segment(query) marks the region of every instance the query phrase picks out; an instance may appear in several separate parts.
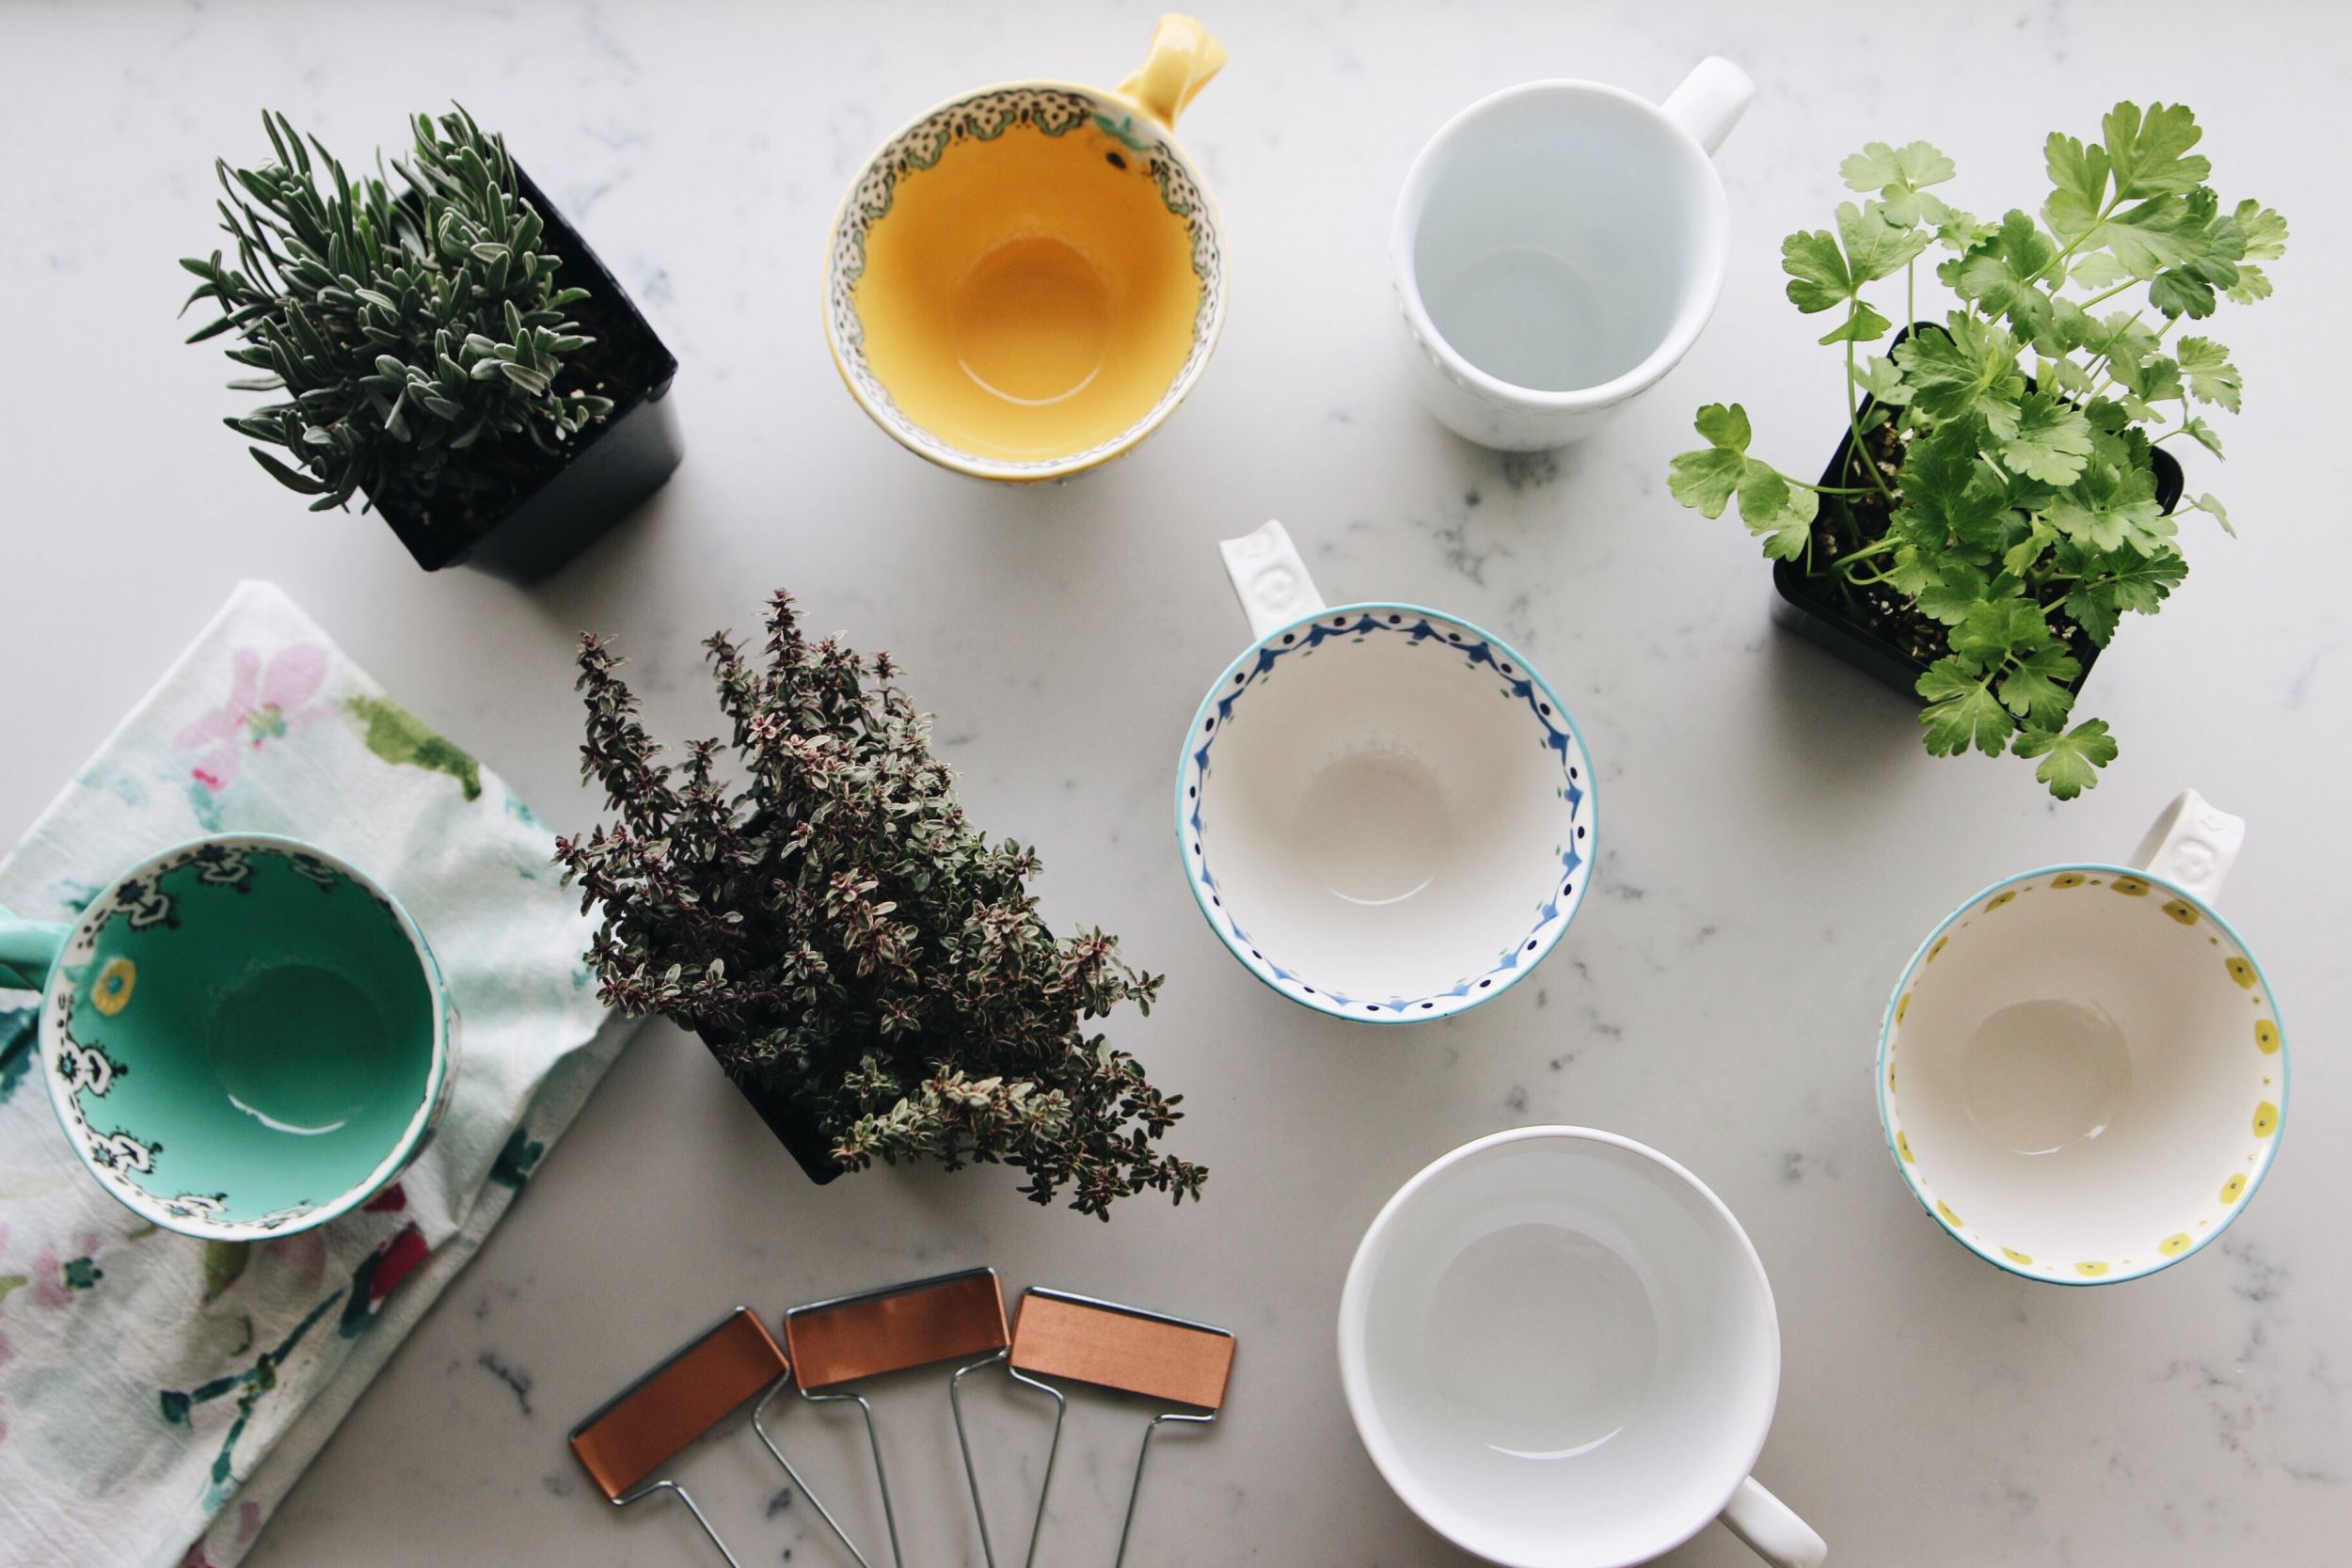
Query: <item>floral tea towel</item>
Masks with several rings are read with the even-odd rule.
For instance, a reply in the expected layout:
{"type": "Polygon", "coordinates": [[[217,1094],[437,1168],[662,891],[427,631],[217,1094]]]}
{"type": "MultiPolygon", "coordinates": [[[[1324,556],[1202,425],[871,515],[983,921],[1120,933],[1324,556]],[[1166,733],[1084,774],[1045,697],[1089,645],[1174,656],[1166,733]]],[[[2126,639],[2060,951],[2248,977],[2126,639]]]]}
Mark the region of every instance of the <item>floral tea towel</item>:
{"type": "Polygon", "coordinates": [[[157,850],[211,832],[270,832],[310,840],[374,876],[403,902],[431,941],[462,1018],[458,1082],[437,1135],[415,1164],[363,1209],[320,1228],[254,1244],[206,1243],[157,1229],[117,1203],[81,1167],[56,1121],[40,1071],[33,996],[0,988],[0,1568],[80,1564],[147,1568],[232,1564],[390,1352],[465,1263],[619,1050],[628,1025],[604,1013],[581,959],[590,927],[551,865],[552,837],[498,778],[389,698],[274,586],[246,582],[0,864],[0,904],[24,919],[71,919],[110,877],[157,850]]]}

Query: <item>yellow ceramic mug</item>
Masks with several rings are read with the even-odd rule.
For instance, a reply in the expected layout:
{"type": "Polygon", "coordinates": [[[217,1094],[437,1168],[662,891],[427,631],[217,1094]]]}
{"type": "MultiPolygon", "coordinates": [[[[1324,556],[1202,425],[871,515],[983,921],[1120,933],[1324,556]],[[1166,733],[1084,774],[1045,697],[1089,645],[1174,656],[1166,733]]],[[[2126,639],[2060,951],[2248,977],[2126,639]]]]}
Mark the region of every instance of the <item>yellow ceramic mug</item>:
{"type": "Polygon", "coordinates": [[[825,325],[835,362],[856,400],[892,436],[935,463],[982,478],[1026,483],[1076,473],[1127,451],[1162,421],[1200,374],[1224,320],[1225,272],[1218,220],[1199,173],[1170,135],[1178,114],[1226,60],[1225,49],[1190,17],[1164,16],[1146,62],[1113,92],[1056,82],[1024,82],[982,89],[940,105],[900,129],[866,165],[834,220],[824,301],[825,325]]]}

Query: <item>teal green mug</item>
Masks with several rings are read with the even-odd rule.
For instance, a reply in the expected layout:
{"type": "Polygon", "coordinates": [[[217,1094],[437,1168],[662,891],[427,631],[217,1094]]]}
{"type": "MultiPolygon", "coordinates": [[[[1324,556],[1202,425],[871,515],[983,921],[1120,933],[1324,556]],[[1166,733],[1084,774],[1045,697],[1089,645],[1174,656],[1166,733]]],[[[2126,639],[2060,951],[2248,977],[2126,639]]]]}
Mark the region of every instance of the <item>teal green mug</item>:
{"type": "Polygon", "coordinates": [[[40,992],[40,1053],[52,1102],[76,1153],[111,1195],[158,1227],[206,1239],[245,1242],[311,1227],[360,1205],[393,1179],[426,1144],[454,1079],[457,1017],[423,934],[391,896],[359,870],[300,840],[239,833],[197,840],[150,859],[112,881],[71,925],[16,921],[0,910],[0,985],[40,992]]]}

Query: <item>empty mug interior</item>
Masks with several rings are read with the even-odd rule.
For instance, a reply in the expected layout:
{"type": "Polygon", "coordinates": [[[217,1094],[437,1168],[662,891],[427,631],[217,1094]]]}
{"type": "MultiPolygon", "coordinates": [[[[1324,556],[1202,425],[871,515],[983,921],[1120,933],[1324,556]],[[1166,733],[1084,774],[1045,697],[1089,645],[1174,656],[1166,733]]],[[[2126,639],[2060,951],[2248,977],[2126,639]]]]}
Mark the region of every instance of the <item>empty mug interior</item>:
{"type": "Polygon", "coordinates": [[[1268,637],[1234,666],[1202,708],[1187,751],[1182,816],[1188,863],[1215,927],[1262,974],[1308,1004],[1368,1018],[1431,1017],[1488,996],[1542,957],[1581,901],[1591,850],[1588,762],[1553,694],[1513,651],[1470,625],[1406,606],[1358,606],[1330,610],[1268,637]]]}
{"type": "Polygon", "coordinates": [[[2269,1163],[2285,1102],[2285,1043],[2273,999],[2250,956],[2210,910],[2169,885],[2127,869],[2081,864],[2041,871],[2000,883],[1954,916],[1915,958],[1890,1012],[1882,1081],[1883,1105],[1906,1174],[1945,1225],[1980,1252],[2023,1271],[2073,1281],[2140,1275],[2187,1254],[2228,1224],[2269,1163]]]}
{"type": "Polygon", "coordinates": [[[845,208],[834,262],[842,297],[833,325],[855,387],[911,426],[966,457],[987,463],[1049,463],[1120,442],[1179,392],[1211,320],[1215,245],[1207,203],[1180,155],[1145,116],[1077,90],[1026,86],[972,95],[908,128],[876,157],[845,208]]]}
{"type": "Polygon", "coordinates": [[[53,988],[64,1111],[109,1183],[181,1218],[282,1227],[370,1185],[407,1146],[432,1096],[438,1011],[423,958],[404,916],[338,867],[306,850],[245,842],[199,844],[124,881],[85,915],[65,953],[65,986],[53,988]]]}
{"type": "Polygon", "coordinates": [[[1629,375],[1661,354],[1668,360],[1703,325],[1723,263],[1725,228],[1719,186],[1706,154],[1652,106],[1613,88],[1581,83],[1538,83],[1509,90],[1467,110],[1434,139],[1407,179],[1396,258],[1407,300],[1417,296],[1438,336],[1474,369],[1514,388],[1558,393],[1595,388],[1629,375]]]}
{"type": "Polygon", "coordinates": [[[1768,1284],[1738,1225],[1702,1187],[1653,1156],[1613,1141],[1565,1133],[1507,1135],[1442,1166],[1391,1207],[1367,1240],[1343,1311],[1360,1311],[1362,1385],[1349,1393],[1375,1462],[1411,1505],[1456,1544],[1499,1561],[1534,1568],[1589,1568],[1642,1561],[1686,1538],[1721,1510],[1759,1452],[1777,1395],[1778,1337],[1768,1284]]]}

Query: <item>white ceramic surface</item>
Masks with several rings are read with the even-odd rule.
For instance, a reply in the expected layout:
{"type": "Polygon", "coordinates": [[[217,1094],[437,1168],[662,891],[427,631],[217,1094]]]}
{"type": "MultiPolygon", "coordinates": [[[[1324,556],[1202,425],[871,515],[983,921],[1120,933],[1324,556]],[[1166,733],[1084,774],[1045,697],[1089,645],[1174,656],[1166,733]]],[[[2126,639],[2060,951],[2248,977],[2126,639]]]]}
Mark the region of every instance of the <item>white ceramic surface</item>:
{"type": "Polygon", "coordinates": [[[1508,88],[1472,104],[1439,130],[1408,172],[1393,220],[1390,260],[1408,366],[1417,392],[1433,416],[1465,438],[1503,451],[1554,448],[1589,436],[1610,414],[1663,377],[1696,341],[1722,291],[1728,252],[1728,205],[1711,157],[1754,96],[1754,83],[1729,60],[1709,56],[1661,105],[1598,81],[1543,81],[1508,88]]]}
{"type": "Polygon", "coordinates": [[[2244,837],[2244,824],[2190,792],[2179,796],[2151,829],[2132,867],[2085,861],[2004,878],[1960,908],[1922,942],[1890,997],[1879,1054],[1879,1107],[1898,1168],[1939,1224],[1985,1259],[2029,1277],[2072,1284],[2112,1284],[2164,1269],[2207,1245],[2250,1203],[2280,1145],[2291,1068],[2278,1001],[2253,955],[2210,905],[2244,837]]]}
{"type": "Polygon", "coordinates": [[[1771,1289],[1755,1249],[1726,1207],[1687,1170],[1654,1150],[1613,1133],[1570,1127],[1533,1127],[1494,1134],[1450,1152],[1408,1181],[1372,1222],[1350,1269],[1338,1317],[1341,1378],[1361,1439],[1390,1485],[1433,1528],[1464,1548],[1513,1568],[1626,1568],[1677,1546],[1721,1513],[1772,1562],[1807,1566],[1823,1560],[1821,1541],[1749,1478],[1772,1418],[1780,1372],[1779,1333],[1771,1289]]]}
{"type": "MultiPolygon", "coordinates": [[[[813,626],[893,653],[976,821],[1041,851],[1041,908],[1058,931],[1100,924],[1167,984],[1151,1014],[1101,1024],[1186,1103],[1168,1146],[1213,1167],[1202,1205],[1120,1204],[1107,1227],[1021,1201],[1006,1171],[877,1170],[814,1191],[693,1038],[649,1022],[439,1307],[392,1357],[252,1546],[245,1568],[414,1568],[421,1550],[469,1562],[688,1568],[718,1560],[678,1509],[614,1516],[563,1445],[570,1423],[737,1301],[764,1308],[966,1264],[1228,1324],[1242,1339],[1230,1404],[1212,1434],[1156,1442],[1128,1567],[1467,1568],[1391,1494],[1353,1434],[1330,1344],[1342,1281],[1364,1225],[1430,1155],[1506,1125],[1597,1121],[1678,1156],[1734,1209],[1769,1268],[1781,1315],[1785,1384],[1759,1471],[1859,1568],[2226,1568],[2332,1562],[2352,1493],[2352,1248],[2343,1243],[2352,1073],[2328,1071],[2325,1022],[2352,1012],[2342,752],[2352,724],[2352,536],[2312,501],[2347,471],[2327,342],[2352,338],[2352,205],[2320,199],[2352,135],[2352,11],[2091,0],[1987,12],[1696,0],[1685,8],[1351,0],[1201,10],[1235,58],[1184,123],[1232,227],[1236,293],[1216,367],[1166,428],[1082,483],[1014,491],[912,461],[845,396],[809,307],[838,196],[899,111],[988,81],[1129,63],[1150,14],[1082,0],[791,8],[680,0],[652,9],[540,0],[382,12],[262,0],[0,7],[0,119],[24,146],[70,125],[72,155],[20,159],[0,251],[24,375],[0,378],[8,447],[0,535],[24,583],[0,620],[12,765],[0,770],[0,836],[19,833],[244,576],[278,580],[411,709],[499,768],[557,832],[584,832],[603,804],[579,779],[576,635],[611,633],[664,738],[719,733],[698,640],[789,585],[813,626]],[[1818,469],[1836,434],[1837,367],[1782,293],[1781,236],[1828,222],[1842,160],[1868,138],[1931,138],[1962,164],[1951,196],[1980,214],[2039,202],[2045,132],[2091,135],[2107,103],[2179,93],[2194,104],[2226,186],[2289,211],[2296,247],[2262,307],[2224,312],[2249,396],[2223,465],[2190,448],[2190,484],[2224,495],[2241,537],[2185,528],[2193,572],[2158,618],[2131,617],[2087,686],[2125,748],[2098,788],[2062,806],[2013,761],[1921,755],[1916,707],[1771,627],[1769,573],[1742,531],[1676,508],[1662,481],[1701,402],[1744,400],[1763,455],[1818,469]],[[309,515],[218,424],[232,367],[169,320],[190,282],[170,262],[214,243],[212,155],[267,156],[255,109],[274,103],[352,159],[453,96],[497,125],[677,350],[689,459],[644,512],[538,589],[416,569],[373,517],[309,515]],[[1599,764],[1608,844],[1576,932],[1528,983],[1454,1023],[1387,1037],[1270,1002],[1202,924],[1169,852],[1170,753],[1207,681],[1245,642],[1213,545],[1268,515],[1290,517],[1324,586],[1417,596],[1497,631],[1557,681],[1599,764]],[[1889,1174],[1867,1067],[1889,985],[1917,938],[1994,871],[2125,850],[2184,780],[2261,825],[2227,892],[2294,1010],[2296,1129],[2259,1202],[2195,1263],[2127,1291],[2055,1291],[1986,1267],[1948,1241],[1889,1174]],[[1415,152],[1459,106],[1540,71],[1600,78],[1660,99],[1711,48],[1767,84],[1719,160],[1737,218],[1723,304],[1685,363],[1599,438],[1559,457],[1498,458],[1427,419],[1395,363],[1384,237],[1415,152]],[[136,440],[102,418],[137,387],[136,440]]],[[[961,1465],[933,1383],[875,1396],[910,1561],[982,1568],[961,1465]]],[[[679,1472],[748,1564],[850,1568],[749,1433],[692,1449],[679,1472]]],[[[1116,1546],[1137,1413],[1075,1398],[1041,1568],[1107,1564],[1116,1546]]],[[[993,1524],[1027,1516],[1051,1402],[967,1397],[993,1524]]],[[[862,1429],[808,1421],[808,1475],[862,1539],[882,1540],[862,1429]]],[[[1741,1544],[1709,1528],[1667,1558],[1670,1568],[1755,1568],[1741,1544]]],[[[0,1334],[77,1317],[18,1290],[0,1305],[0,1334]]],[[[0,1275],[29,1271],[24,1234],[0,1250],[0,1275]]]]}
{"type": "Polygon", "coordinates": [[[1409,604],[1380,602],[1325,607],[1280,523],[1271,522],[1221,550],[1258,641],[1225,671],[1200,703],[1181,754],[1175,804],[1180,853],[1197,901],[1219,938],[1251,973],[1295,1002],[1338,1016],[1372,1022],[1434,1022],[1495,998],[1549,954],[1582,904],[1597,840],[1590,758],[1552,688],[1510,646],[1471,623],[1409,604]]]}

